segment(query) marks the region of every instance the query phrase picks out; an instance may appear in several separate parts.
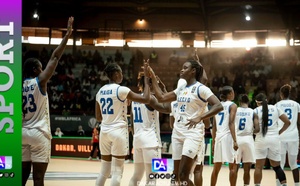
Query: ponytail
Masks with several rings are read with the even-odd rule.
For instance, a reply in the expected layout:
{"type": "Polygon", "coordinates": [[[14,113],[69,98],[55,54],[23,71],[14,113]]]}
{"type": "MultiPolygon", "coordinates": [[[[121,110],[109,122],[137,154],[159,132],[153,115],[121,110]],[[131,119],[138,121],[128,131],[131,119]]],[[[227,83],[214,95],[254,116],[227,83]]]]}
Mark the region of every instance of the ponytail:
{"type": "Polygon", "coordinates": [[[265,136],[268,130],[268,104],[266,99],[266,95],[262,93],[259,93],[256,97],[256,102],[261,104],[262,106],[262,135],[265,136]]]}

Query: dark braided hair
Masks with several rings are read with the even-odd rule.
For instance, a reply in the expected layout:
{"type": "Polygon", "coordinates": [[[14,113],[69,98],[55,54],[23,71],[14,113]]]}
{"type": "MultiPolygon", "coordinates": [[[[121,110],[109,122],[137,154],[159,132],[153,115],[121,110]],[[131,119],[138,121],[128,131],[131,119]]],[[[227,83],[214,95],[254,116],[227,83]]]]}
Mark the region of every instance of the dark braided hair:
{"type": "Polygon", "coordinates": [[[261,104],[262,104],[262,132],[263,136],[265,136],[268,130],[268,106],[266,98],[266,95],[263,93],[259,93],[255,98],[256,102],[260,103],[261,104]]]}
{"type": "Polygon", "coordinates": [[[121,70],[120,66],[116,63],[110,63],[105,67],[104,71],[108,78],[111,80],[114,73],[121,70]]]}
{"type": "Polygon", "coordinates": [[[234,89],[230,86],[226,86],[222,87],[222,88],[220,92],[220,98],[223,102],[224,101],[227,99],[228,94],[230,94],[233,90],[234,89]]]}
{"type": "Polygon", "coordinates": [[[201,76],[202,78],[203,72],[203,68],[201,64],[200,66],[200,64],[197,60],[191,59],[186,62],[192,63],[191,64],[191,68],[195,68],[196,72],[195,77],[197,81],[200,80],[201,76]]]}
{"type": "Polygon", "coordinates": [[[24,62],[23,69],[23,79],[30,77],[34,77],[35,76],[34,71],[34,69],[38,67],[40,63],[40,61],[36,58],[29,58],[24,62]]]}
{"type": "Polygon", "coordinates": [[[291,86],[288,84],[284,84],[286,85],[283,85],[280,89],[281,94],[285,97],[283,98],[289,98],[291,91],[291,86]]]}

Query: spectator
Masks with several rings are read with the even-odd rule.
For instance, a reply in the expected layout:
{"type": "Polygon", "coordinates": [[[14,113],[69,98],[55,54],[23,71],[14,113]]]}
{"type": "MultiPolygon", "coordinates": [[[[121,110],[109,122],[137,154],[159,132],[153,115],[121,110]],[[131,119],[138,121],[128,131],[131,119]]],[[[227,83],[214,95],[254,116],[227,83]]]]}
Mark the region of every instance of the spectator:
{"type": "Polygon", "coordinates": [[[154,49],[151,53],[149,59],[150,57],[150,63],[157,63],[158,61],[158,55],[154,49]]]}
{"type": "Polygon", "coordinates": [[[55,136],[62,137],[62,135],[64,135],[60,128],[58,127],[57,127],[55,132],[55,136]]]}
{"type": "Polygon", "coordinates": [[[179,57],[176,51],[177,50],[173,50],[173,51],[169,58],[169,64],[173,63],[177,63],[175,64],[179,65],[179,57]]]}
{"type": "Polygon", "coordinates": [[[100,154],[99,139],[99,134],[100,128],[98,124],[94,127],[94,129],[93,130],[91,143],[92,143],[93,146],[89,157],[88,160],[92,160],[92,158],[94,154],[95,151],[97,151],[97,160],[100,160],[100,154]]]}
{"type": "Polygon", "coordinates": [[[78,131],[77,132],[78,136],[85,136],[85,131],[83,130],[82,125],[79,125],[78,127],[78,131]]]}

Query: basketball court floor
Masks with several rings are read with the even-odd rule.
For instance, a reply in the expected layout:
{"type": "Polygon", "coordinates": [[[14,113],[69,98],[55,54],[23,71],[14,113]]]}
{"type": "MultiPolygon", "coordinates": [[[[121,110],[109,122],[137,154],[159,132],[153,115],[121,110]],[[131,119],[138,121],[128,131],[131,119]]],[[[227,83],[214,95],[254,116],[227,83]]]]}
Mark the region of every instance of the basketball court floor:
{"type": "MultiPolygon", "coordinates": [[[[94,186],[99,171],[101,166],[101,162],[96,160],[75,159],[57,158],[52,158],[49,164],[45,178],[45,186],[94,186]]],[[[271,170],[263,170],[262,186],[275,186],[275,176],[274,171],[270,169],[271,170]]],[[[121,182],[121,186],[128,186],[129,181],[133,173],[133,163],[125,163],[123,177],[121,182]]],[[[217,184],[219,186],[230,186],[228,178],[229,174],[227,165],[221,168],[217,184]]],[[[210,186],[210,177],[213,167],[205,164],[203,171],[203,186],[210,186]]],[[[293,181],[292,172],[289,170],[285,170],[287,178],[288,185],[294,185],[293,181]]],[[[240,168],[237,181],[237,186],[243,186],[243,170],[240,168]]],[[[165,179],[164,180],[160,179],[161,180],[157,180],[157,186],[168,186],[170,181],[165,179]]],[[[32,176],[30,176],[26,186],[33,186],[32,176]]],[[[253,177],[254,169],[251,169],[251,180],[250,185],[254,185],[253,182],[253,177]]],[[[107,180],[105,185],[110,186],[110,179],[107,180]]],[[[141,182],[145,181],[145,176],[141,182]]]]}

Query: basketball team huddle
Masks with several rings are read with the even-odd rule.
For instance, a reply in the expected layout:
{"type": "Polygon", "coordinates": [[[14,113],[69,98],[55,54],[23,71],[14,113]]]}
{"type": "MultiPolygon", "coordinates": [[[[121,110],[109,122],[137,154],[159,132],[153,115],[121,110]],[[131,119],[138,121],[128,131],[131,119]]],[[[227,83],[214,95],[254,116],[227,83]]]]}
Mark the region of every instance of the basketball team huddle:
{"type": "Polygon", "coordinates": [[[127,98],[123,94],[123,87],[118,85],[118,78],[123,72],[117,64],[109,64],[105,70],[110,80],[114,79],[114,83],[103,86],[97,94],[96,114],[98,121],[102,122],[104,129],[100,135],[100,146],[102,155],[110,157],[101,162],[108,165],[102,166],[96,185],[104,185],[106,179],[111,171],[112,179],[121,180],[123,168],[124,156],[128,152],[126,143],[122,145],[116,140],[122,136],[118,134],[124,134],[123,140],[128,143],[126,131],[126,107],[131,99],[131,114],[134,130],[134,172],[129,185],[137,185],[141,180],[146,172],[146,184],[155,186],[155,180],[150,179],[147,175],[152,174],[151,163],[152,159],[161,157],[161,146],[159,131],[159,123],[158,112],[169,113],[174,119],[172,134],[172,157],[174,164],[175,183],[188,183],[188,185],[202,185],[202,174],[204,159],[204,128],[210,128],[210,118],[213,118],[212,129],[212,144],[214,160],[214,166],[211,176],[211,185],[216,185],[219,172],[224,162],[229,163],[229,179],[230,185],[236,185],[238,166],[243,162],[244,174],[244,185],[250,185],[250,171],[252,164],[255,164],[254,179],[254,185],[259,186],[262,179],[262,171],[267,157],[275,172],[277,185],[286,185],[286,178],[283,168],[285,164],[285,158],[287,151],[290,166],[294,177],[295,185],[299,184],[299,175],[297,163],[299,140],[297,120],[300,112],[300,107],[298,103],[289,99],[291,85],[283,85],[280,90],[282,100],[275,105],[268,105],[265,93],[260,93],[254,98],[258,107],[254,109],[248,108],[249,100],[247,94],[239,95],[239,106],[233,102],[235,96],[233,88],[229,86],[222,87],[219,98],[206,86],[198,81],[206,74],[198,60],[192,59],[184,63],[180,72],[180,79],[175,90],[167,92],[163,84],[149,65],[147,61],[144,61],[144,72],[139,74],[139,89],[143,94],[136,94],[127,89],[127,98]],[[114,98],[112,102],[123,102],[123,106],[112,104],[108,106],[104,100],[114,98]],[[117,117],[111,117],[114,110],[123,108],[117,117]],[[109,91],[113,94],[108,96],[100,93],[109,91]],[[114,73],[108,70],[114,68],[114,73]],[[122,127],[120,121],[124,121],[122,127]],[[194,180],[191,179],[194,172],[194,180]],[[111,114],[106,113],[110,110],[111,114]],[[111,144],[110,148],[106,147],[111,144]]]}

